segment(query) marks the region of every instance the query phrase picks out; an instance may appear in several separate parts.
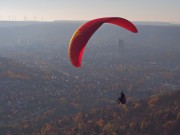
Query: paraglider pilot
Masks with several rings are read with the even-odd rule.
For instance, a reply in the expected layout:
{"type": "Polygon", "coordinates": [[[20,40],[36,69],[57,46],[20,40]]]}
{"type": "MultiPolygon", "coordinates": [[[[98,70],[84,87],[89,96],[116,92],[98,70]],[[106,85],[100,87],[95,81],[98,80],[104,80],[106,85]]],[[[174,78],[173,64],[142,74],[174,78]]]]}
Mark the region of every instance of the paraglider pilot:
{"type": "Polygon", "coordinates": [[[122,90],[121,95],[118,99],[118,101],[117,99],[118,103],[120,103],[125,104],[126,102],[126,97],[124,93],[123,92],[122,90]]]}

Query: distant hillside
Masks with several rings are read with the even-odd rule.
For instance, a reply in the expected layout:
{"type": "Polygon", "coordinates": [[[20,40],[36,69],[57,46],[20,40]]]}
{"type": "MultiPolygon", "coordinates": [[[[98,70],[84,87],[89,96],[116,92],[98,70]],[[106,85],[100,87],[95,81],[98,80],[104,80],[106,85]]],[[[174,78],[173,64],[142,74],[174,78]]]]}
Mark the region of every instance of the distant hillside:
{"type": "Polygon", "coordinates": [[[145,22],[141,21],[143,22],[135,22],[135,24],[142,25],[150,25],[163,26],[180,26],[180,24],[176,23],[178,24],[173,23],[163,22],[145,22]]]}
{"type": "Polygon", "coordinates": [[[31,21],[0,21],[0,28],[9,27],[16,27],[29,25],[38,24],[42,23],[43,22],[31,21]]]}

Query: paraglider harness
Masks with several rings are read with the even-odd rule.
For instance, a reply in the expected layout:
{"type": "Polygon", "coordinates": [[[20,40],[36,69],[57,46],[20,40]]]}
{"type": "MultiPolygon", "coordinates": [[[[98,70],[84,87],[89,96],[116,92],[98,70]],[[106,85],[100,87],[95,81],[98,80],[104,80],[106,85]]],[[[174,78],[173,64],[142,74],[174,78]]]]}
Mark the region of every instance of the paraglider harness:
{"type": "Polygon", "coordinates": [[[117,102],[123,104],[127,103],[126,102],[126,97],[124,93],[123,92],[122,90],[121,95],[118,99],[117,102]]]}

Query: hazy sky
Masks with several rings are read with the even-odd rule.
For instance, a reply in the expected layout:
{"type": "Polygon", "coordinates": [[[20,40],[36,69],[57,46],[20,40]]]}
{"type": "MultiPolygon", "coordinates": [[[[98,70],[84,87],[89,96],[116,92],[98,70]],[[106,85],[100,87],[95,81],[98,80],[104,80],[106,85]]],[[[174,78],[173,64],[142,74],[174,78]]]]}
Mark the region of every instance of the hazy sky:
{"type": "Polygon", "coordinates": [[[1,20],[7,20],[11,19],[15,20],[24,20],[24,18],[28,20],[34,20],[35,17],[39,20],[46,20],[50,21],[55,20],[87,20],[99,17],[112,16],[117,16],[122,17],[128,19],[132,21],[156,21],[171,22],[180,23],[180,0],[0,0],[0,14],[1,20]]]}

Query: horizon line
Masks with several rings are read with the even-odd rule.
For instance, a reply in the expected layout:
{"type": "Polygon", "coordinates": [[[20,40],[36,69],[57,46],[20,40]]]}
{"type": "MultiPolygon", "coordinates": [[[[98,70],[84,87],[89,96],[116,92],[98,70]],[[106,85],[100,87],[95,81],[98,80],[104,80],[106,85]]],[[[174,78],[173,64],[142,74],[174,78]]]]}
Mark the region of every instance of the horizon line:
{"type": "MultiPolygon", "coordinates": [[[[44,21],[40,20],[0,20],[0,22],[34,22],[38,23],[45,22],[85,22],[90,20],[42,20],[44,21]]],[[[138,23],[147,23],[154,24],[152,23],[156,24],[154,23],[159,24],[176,25],[180,25],[180,22],[173,22],[159,21],[133,21],[131,22],[138,23]]]]}

